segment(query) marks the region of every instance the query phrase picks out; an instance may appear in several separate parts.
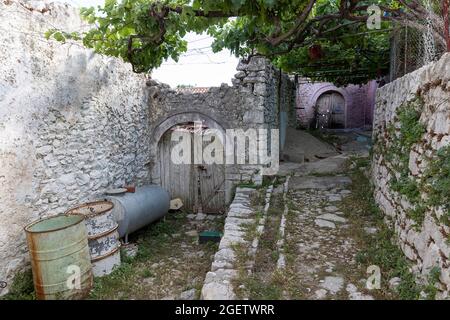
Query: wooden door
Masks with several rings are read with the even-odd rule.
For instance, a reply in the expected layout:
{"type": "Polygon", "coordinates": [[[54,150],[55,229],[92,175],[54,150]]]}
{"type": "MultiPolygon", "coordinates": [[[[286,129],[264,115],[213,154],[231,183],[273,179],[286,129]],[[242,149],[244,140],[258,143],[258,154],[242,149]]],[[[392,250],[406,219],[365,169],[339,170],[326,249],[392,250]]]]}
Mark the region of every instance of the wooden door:
{"type": "Polygon", "coordinates": [[[332,93],[331,100],[331,121],[330,126],[333,128],[345,128],[345,103],[344,99],[342,95],[338,93],[332,93]]]}
{"type": "Polygon", "coordinates": [[[317,128],[328,128],[329,126],[330,119],[331,113],[331,95],[327,93],[322,95],[321,95],[317,101],[316,106],[316,116],[317,128]]]}
{"type": "Polygon", "coordinates": [[[340,93],[336,92],[330,92],[321,95],[317,101],[316,106],[318,121],[319,125],[324,128],[345,128],[345,101],[343,97],[340,93]]]}
{"type": "Polygon", "coordinates": [[[171,199],[180,198],[183,202],[183,207],[188,210],[192,210],[195,204],[195,191],[193,165],[191,164],[174,164],[171,160],[171,155],[172,149],[176,142],[171,141],[171,130],[170,130],[164,134],[159,144],[159,156],[161,180],[161,185],[170,195],[171,199]]]}
{"type": "MultiPolygon", "coordinates": [[[[194,140],[193,137],[194,133],[191,133],[192,137],[191,156],[191,164],[174,164],[171,160],[172,147],[177,143],[171,141],[171,131],[169,130],[162,138],[159,146],[161,178],[162,187],[168,191],[171,198],[180,198],[183,202],[185,210],[196,213],[198,212],[209,213],[221,213],[225,211],[225,168],[224,164],[194,164],[194,140]]],[[[202,153],[203,149],[195,150],[202,153]]]]}

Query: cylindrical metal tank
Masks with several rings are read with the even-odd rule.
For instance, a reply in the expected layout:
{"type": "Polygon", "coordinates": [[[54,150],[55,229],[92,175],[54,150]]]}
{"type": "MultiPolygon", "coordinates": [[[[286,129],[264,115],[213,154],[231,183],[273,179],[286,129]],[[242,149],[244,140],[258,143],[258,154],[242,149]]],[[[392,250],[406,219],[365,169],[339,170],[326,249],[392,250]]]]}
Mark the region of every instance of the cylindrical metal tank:
{"type": "Polygon", "coordinates": [[[65,299],[81,299],[88,295],[93,285],[93,278],[88,243],[87,230],[82,217],[76,216],[59,215],[54,217],[40,220],[32,223],[25,227],[26,236],[30,254],[36,298],[40,300],[65,299]]]}
{"type": "Polygon", "coordinates": [[[118,225],[113,216],[113,210],[114,206],[112,202],[108,201],[97,201],[84,204],[75,208],[71,209],[66,212],[67,215],[77,215],[81,216],[85,219],[88,235],[88,240],[90,252],[93,271],[94,276],[100,277],[111,273],[115,267],[119,266],[121,262],[120,255],[120,243],[118,231],[118,225]]]}
{"type": "Polygon", "coordinates": [[[127,240],[128,234],[133,232],[165,216],[169,210],[170,200],[169,194],[161,187],[157,185],[146,185],[148,186],[137,187],[135,193],[126,193],[119,195],[109,196],[105,197],[110,201],[114,203],[114,216],[119,225],[119,235],[127,240]]]}

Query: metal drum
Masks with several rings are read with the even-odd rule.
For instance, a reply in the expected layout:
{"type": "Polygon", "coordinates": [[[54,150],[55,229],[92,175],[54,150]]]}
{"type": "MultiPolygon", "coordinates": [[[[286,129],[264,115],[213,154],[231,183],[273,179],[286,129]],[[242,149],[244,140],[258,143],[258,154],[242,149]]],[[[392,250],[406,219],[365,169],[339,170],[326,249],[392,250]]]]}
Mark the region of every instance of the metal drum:
{"type": "Polygon", "coordinates": [[[36,221],[25,227],[26,236],[30,254],[36,298],[40,300],[67,299],[81,299],[88,295],[93,285],[93,280],[88,243],[86,227],[82,217],[62,215],[36,221]]]}
{"type": "Polygon", "coordinates": [[[112,202],[106,201],[98,201],[85,204],[67,211],[67,215],[79,215],[84,217],[87,229],[92,266],[94,276],[103,276],[111,273],[115,267],[120,265],[120,243],[118,231],[118,225],[115,221],[113,215],[113,210],[114,206],[112,202]]]}
{"type": "Polygon", "coordinates": [[[137,187],[134,193],[125,193],[118,195],[111,195],[107,196],[108,200],[114,203],[114,217],[119,225],[119,233],[120,237],[125,237],[126,243],[129,234],[165,216],[169,210],[170,202],[169,194],[162,187],[155,185],[146,185],[148,186],[137,187]]]}

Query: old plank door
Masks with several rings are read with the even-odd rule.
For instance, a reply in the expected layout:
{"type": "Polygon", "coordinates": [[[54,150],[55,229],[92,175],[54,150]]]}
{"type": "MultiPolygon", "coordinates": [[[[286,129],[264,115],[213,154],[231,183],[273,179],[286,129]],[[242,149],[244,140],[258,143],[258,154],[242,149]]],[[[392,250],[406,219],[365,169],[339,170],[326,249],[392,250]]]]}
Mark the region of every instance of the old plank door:
{"type": "Polygon", "coordinates": [[[213,154],[218,159],[220,159],[219,163],[206,164],[205,162],[201,165],[197,167],[197,174],[199,175],[200,189],[199,199],[204,213],[221,213],[225,211],[225,169],[223,151],[223,143],[219,143],[222,147],[221,150],[214,150],[212,153],[211,150],[205,147],[217,138],[206,129],[202,131],[203,139],[203,146],[202,151],[204,160],[208,152],[213,154]]]}
{"type": "Polygon", "coordinates": [[[331,108],[332,112],[331,119],[331,127],[336,128],[345,128],[345,101],[343,97],[340,93],[334,92],[331,96],[331,108]]]}
{"type": "Polygon", "coordinates": [[[164,134],[159,144],[159,156],[161,180],[161,185],[170,195],[171,199],[180,198],[183,202],[184,209],[189,210],[193,210],[196,202],[196,184],[193,183],[195,178],[192,161],[191,164],[175,164],[171,159],[171,153],[174,146],[178,142],[171,141],[171,130],[170,130],[164,134]]]}
{"type": "Polygon", "coordinates": [[[320,125],[325,128],[345,128],[345,101],[343,97],[340,93],[336,92],[328,92],[321,95],[317,101],[316,106],[320,125]],[[319,116],[324,115],[321,117],[319,116]]]}
{"type": "MultiPolygon", "coordinates": [[[[183,201],[184,209],[193,212],[216,213],[222,213],[225,209],[225,168],[224,164],[194,164],[194,132],[191,133],[191,164],[176,164],[171,161],[171,154],[174,146],[178,143],[171,140],[171,129],[161,137],[159,148],[160,162],[161,183],[162,187],[168,191],[171,198],[179,198],[183,201]]],[[[203,154],[203,148],[199,148],[196,152],[203,154]]],[[[191,126],[185,125],[184,128],[187,129],[191,126]]]]}

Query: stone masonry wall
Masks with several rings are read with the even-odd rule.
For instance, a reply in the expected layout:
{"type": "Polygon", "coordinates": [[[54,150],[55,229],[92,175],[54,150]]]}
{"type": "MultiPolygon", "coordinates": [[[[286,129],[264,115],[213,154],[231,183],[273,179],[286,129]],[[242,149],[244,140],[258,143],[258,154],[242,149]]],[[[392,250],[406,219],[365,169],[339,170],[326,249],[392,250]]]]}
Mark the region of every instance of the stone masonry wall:
{"type": "MultiPolygon", "coordinates": [[[[165,130],[179,123],[198,120],[206,122],[207,126],[211,127],[215,125],[224,130],[231,129],[257,129],[261,128],[276,129],[288,125],[289,120],[294,119],[295,86],[288,76],[275,71],[274,67],[264,57],[254,57],[248,61],[241,60],[237,67],[237,73],[232,81],[233,86],[223,85],[199,92],[186,90],[175,90],[154,80],[148,80],[151,130],[152,178],[154,183],[160,183],[158,159],[156,159],[158,142],[165,130]],[[284,112],[288,115],[286,123],[280,125],[280,112],[284,112]]],[[[260,165],[226,165],[226,190],[230,191],[232,186],[238,182],[245,181],[261,182],[260,165]]],[[[228,201],[232,200],[227,196],[228,201]]]]}
{"type": "MultiPolygon", "coordinates": [[[[221,128],[278,128],[295,119],[280,114],[294,114],[294,85],[287,76],[279,73],[263,57],[255,57],[248,62],[241,61],[232,87],[223,85],[203,93],[180,93],[141,75],[133,74],[130,66],[117,59],[97,55],[75,43],[61,43],[45,39],[44,34],[50,28],[60,28],[68,32],[88,28],[81,20],[76,9],[64,4],[42,1],[0,0],[0,152],[0,279],[10,283],[15,273],[28,265],[28,254],[23,227],[37,219],[62,213],[72,206],[100,197],[107,189],[122,186],[127,183],[143,184],[160,182],[158,175],[157,143],[162,134],[172,126],[187,121],[202,120],[221,128]]],[[[226,186],[229,191],[234,183],[241,181],[260,182],[259,167],[245,166],[229,166],[226,170],[226,186]]],[[[0,296],[8,291],[8,287],[0,292],[0,296]]]]}
{"type": "Polygon", "coordinates": [[[375,187],[375,198],[386,216],[386,220],[395,230],[401,248],[406,256],[413,264],[413,271],[423,280],[433,269],[439,271],[438,298],[448,298],[450,287],[450,227],[448,221],[450,203],[443,203],[448,201],[450,176],[448,175],[449,155],[445,156],[444,150],[450,150],[450,54],[446,54],[437,62],[424,67],[393,82],[379,89],[377,93],[374,121],[374,131],[373,135],[375,143],[372,174],[375,187]],[[405,152],[397,152],[397,155],[387,151],[393,143],[393,135],[403,134],[413,136],[415,132],[405,132],[407,125],[411,126],[411,119],[408,123],[398,114],[403,105],[407,113],[413,109],[413,103],[420,97],[418,124],[424,128],[418,140],[413,143],[411,148],[405,152]],[[400,190],[409,182],[409,191],[415,185],[419,186],[419,195],[415,204],[410,200],[414,193],[410,191],[411,195],[395,191],[392,183],[396,180],[401,181],[400,190]],[[432,199],[430,191],[439,185],[448,190],[441,189],[441,195],[433,200],[442,205],[428,206],[432,199]],[[402,155],[406,156],[407,179],[397,170],[402,164],[395,160],[402,155]],[[437,158],[441,154],[441,162],[430,176],[430,166],[437,158]],[[424,211],[416,210],[425,207],[424,211]],[[426,182],[423,187],[424,178],[426,182]]]}
{"type": "Polygon", "coordinates": [[[300,82],[297,89],[297,114],[300,125],[305,128],[308,128],[314,120],[315,112],[314,108],[318,99],[323,94],[332,91],[340,93],[344,98],[346,106],[346,128],[357,128],[371,125],[372,121],[377,83],[376,81],[372,81],[365,85],[351,85],[344,87],[337,87],[331,83],[313,82],[300,82]]]}
{"type": "MultiPolygon", "coordinates": [[[[59,27],[69,30],[80,30],[84,26],[75,9],[59,3],[0,1],[0,234],[0,280],[10,283],[14,274],[28,263],[28,255],[23,227],[33,220],[62,213],[70,207],[100,195],[108,188],[121,186],[127,182],[141,184],[150,182],[149,159],[149,112],[146,100],[145,78],[132,73],[130,66],[118,60],[100,56],[75,44],[63,44],[45,40],[43,33],[50,28],[59,27]]],[[[3,290],[0,294],[5,294],[9,287],[3,290]]]]}

